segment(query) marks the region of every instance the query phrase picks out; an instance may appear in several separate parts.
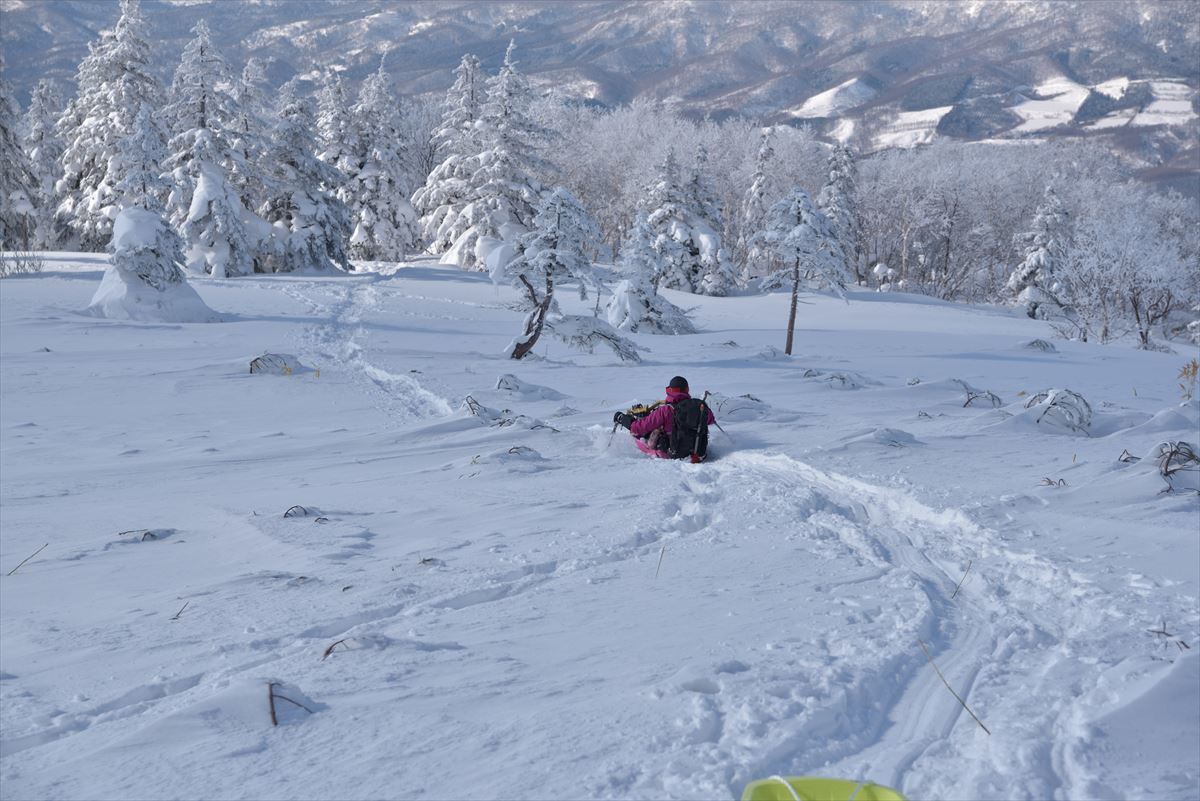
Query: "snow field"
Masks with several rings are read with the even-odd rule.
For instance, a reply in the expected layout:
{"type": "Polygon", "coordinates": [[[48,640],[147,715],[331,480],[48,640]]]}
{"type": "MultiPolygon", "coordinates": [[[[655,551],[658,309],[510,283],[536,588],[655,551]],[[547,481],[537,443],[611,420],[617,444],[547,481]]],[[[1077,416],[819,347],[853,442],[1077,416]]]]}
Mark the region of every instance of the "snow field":
{"type": "Polygon", "coordinates": [[[1192,797],[1200,783],[1200,661],[1172,641],[1195,643],[1200,625],[1196,495],[1167,494],[1149,462],[1119,463],[1121,450],[1146,456],[1161,439],[1197,439],[1197,405],[1179,407],[1173,374],[1187,357],[1056,341],[1056,353],[1022,347],[1047,329],[999,309],[956,306],[898,294],[806,299],[793,358],[779,352],[787,296],[670,299],[698,309],[698,336],[638,336],[646,362],[634,367],[540,343],[534,361],[514,362],[498,354],[520,325],[508,291],[480,276],[425,264],[337,278],[272,277],[192,282],[225,324],[159,325],[81,317],[100,273],[84,269],[6,280],[0,286],[0,414],[4,573],[47,540],[51,546],[0,584],[0,776],[7,798],[736,797],[746,781],[773,773],[841,775],[895,785],[913,798],[1192,797]],[[613,409],[656,397],[674,373],[719,394],[709,465],[648,461],[610,424],[613,409]],[[1028,394],[1063,385],[1083,394],[1097,412],[1090,437],[1032,423],[1021,414],[1028,394]],[[248,361],[266,351],[296,354],[311,374],[249,375],[248,361]],[[990,737],[959,706],[930,667],[917,639],[990,731],[990,737]],[[270,726],[267,685],[310,710],[277,700],[279,727],[270,726]],[[1002,405],[964,405],[968,389],[993,391],[1002,405]]]}

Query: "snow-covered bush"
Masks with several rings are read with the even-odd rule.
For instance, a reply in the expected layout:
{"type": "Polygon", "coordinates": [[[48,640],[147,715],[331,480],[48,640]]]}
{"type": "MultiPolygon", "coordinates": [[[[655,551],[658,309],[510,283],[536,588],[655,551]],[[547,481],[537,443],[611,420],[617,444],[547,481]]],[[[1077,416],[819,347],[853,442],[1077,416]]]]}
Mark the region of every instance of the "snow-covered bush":
{"type": "Polygon", "coordinates": [[[187,282],[178,264],[182,259],[181,240],[166,224],[161,215],[145,208],[129,207],[119,213],[113,229],[111,264],[107,269],[88,309],[90,313],[106,318],[164,322],[211,322],[219,319],[187,282]]]}
{"type": "Polygon", "coordinates": [[[1048,389],[1032,395],[1025,403],[1025,408],[1036,412],[1034,422],[1038,424],[1044,423],[1063,428],[1071,432],[1087,434],[1092,422],[1093,414],[1092,408],[1083,396],[1068,389],[1048,389]]]}

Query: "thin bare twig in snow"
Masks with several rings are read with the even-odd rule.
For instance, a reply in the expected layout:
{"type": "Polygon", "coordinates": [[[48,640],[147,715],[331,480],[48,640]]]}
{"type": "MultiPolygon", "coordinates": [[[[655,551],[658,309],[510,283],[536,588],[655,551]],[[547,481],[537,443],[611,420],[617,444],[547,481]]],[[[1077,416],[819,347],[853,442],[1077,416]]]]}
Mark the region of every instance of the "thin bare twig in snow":
{"type": "Polygon", "coordinates": [[[191,601],[185,601],[185,604],[181,608],[175,615],[170,618],[170,620],[178,620],[183,611],[186,609],[190,602],[191,601]]]}
{"type": "Polygon", "coordinates": [[[658,562],[656,570],[655,579],[658,577],[661,570],[661,566],[663,559],[665,555],[666,545],[664,544],[660,552],[660,558],[658,562]]]}
{"type": "Polygon", "coordinates": [[[275,693],[275,688],[280,685],[277,683],[272,682],[268,683],[269,699],[271,721],[273,726],[278,726],[278,722],[275,704],[276,699],[286,701],[302,709],[311,714],[314,712],[306,706],[286,696],[280,695],[275,693]]]}
{"type": "Polygon", "coordinates": [[[335,642],[328,647],[324,652],[322,657],[322,661],[328,658],[339,644],[344,645],[345,643],[345,639],[343,639],[335,642]]]}
{"type": "Polygon", "coordinates": [[[966,578],[972,564],[970,559],[962,577],[956,587],[951,597],[951,601],[956,597],[960,590],[966,578]]]}
{"type": "Polygon", "coordinates": [[[965,701],[956,693],[934,662],[930,653],[926,645],[922,640],[917,639],[929,662],[943,683],[960,704],[984,731],[990,736],[991,732],[967,705],[965,701]]]}
{"type": "Polygon", "coordinates": [[[5,575],[9,576],[13,575],[19,568],[39,554],[43,550],[50,544],[46,543],[10,571],[5,575]]]}

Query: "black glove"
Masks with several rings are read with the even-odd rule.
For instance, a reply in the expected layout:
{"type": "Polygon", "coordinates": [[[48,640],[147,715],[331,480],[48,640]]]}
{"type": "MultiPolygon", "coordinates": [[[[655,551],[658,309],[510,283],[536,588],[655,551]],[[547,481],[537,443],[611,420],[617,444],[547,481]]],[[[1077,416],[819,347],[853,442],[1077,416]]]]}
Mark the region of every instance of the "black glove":
{"type": "Polygon", "coordinates": [[[616,412],[614,415],[614,423],[623,427],[629,429],[635,418],[630,414],[623,412],[616,412]]]}

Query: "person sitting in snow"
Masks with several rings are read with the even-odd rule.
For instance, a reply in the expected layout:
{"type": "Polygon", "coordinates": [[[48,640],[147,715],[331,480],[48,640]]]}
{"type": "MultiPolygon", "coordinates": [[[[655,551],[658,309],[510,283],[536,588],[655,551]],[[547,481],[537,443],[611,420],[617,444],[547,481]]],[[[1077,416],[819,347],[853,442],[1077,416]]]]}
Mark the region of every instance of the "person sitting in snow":
{"type": "Polygon", "coordinates": [[[675,375],[666,389],[666,400],[652,406],[649,413],[639,417],[627,412],[619,412],[614,415],[614,422],[628,429],[634,438],[638,448],[649,455],[661,458],[689,459],[693,462],[701,462],[706,454],[709,424],[715,424],[715,418],[707,403],[690,397],[687,379],[675,375]]]}

